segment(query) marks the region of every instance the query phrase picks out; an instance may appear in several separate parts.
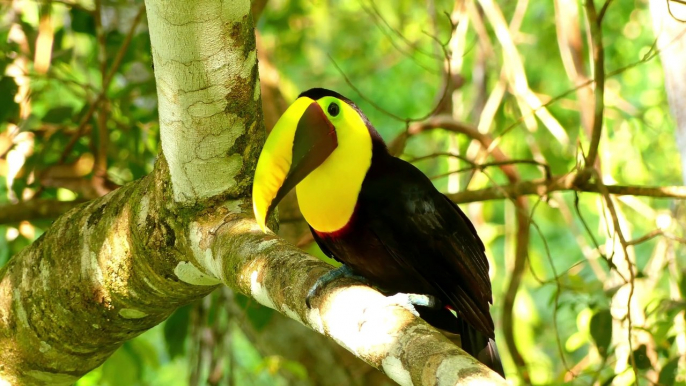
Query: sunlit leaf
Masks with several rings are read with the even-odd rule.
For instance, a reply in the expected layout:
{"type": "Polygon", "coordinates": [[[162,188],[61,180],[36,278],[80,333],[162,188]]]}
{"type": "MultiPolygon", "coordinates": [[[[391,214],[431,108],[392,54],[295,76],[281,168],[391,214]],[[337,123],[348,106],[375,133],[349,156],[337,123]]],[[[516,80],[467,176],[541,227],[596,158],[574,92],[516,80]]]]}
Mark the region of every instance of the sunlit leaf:
{"type": "Polygon", "coordinates": [[[601,385],[604,386],[608,386],[612,385],[613,382],[616,376],[614,373],[613,375],[606,379],[601,385]]]}
{"type": "Polygon", "coordinates": [[[659,375],[658,384],[662,386],[673,386],[675,382],[676,377],[678,370],[678,365],[681,358],[674,358],[664,365],[659,375]]]}
{"type": "Polygon", "coordinates": [[[567,339],[565,343],[565,347],[566,351],[571,352],[576,351],[587,343],[587,335],[580,332],[576,332],[567,339]]]}

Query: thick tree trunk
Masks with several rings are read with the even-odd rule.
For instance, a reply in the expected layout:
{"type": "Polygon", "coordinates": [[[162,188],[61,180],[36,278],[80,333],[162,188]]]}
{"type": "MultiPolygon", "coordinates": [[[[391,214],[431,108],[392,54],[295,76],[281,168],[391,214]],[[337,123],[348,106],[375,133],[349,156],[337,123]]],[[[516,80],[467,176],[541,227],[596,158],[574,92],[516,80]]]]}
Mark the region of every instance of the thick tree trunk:
{"type": "Polygon", "coordinates": [[[100,364],[124,342],[164,320],[177,307],[207,294],[223,283],[329,337],[400,384],[504,384],[504,380],[457,347],[423,321],[370,288],[341,280],[329,286],[308,310],[303,299],[316,278],[330,268],[325,263],[308,256],[276,236],[263,234],[253,219],[249,193],[255,164],[264,138],[250,1],[172,1],[150,0],[146,1],[158,92],[163,153],[153,173],[106,196],[80,206],[63,215],[38,241],[15,256],[0,272],[0,384],[67,385],[100,364]]]}

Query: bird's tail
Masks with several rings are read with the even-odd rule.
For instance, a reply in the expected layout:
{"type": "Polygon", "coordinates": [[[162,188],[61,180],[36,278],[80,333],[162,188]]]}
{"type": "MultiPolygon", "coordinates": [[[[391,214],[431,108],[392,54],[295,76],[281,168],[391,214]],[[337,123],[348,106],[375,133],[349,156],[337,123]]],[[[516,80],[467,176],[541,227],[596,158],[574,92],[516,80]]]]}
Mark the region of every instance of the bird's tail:
{"type": "Polygon", "coordinates": [[[496,342],[492,339],[484,335],[462,319],[458,319],[460,337],[462,349],[496,372],[505,377],[501,359],[497,347],[496,342]]]}

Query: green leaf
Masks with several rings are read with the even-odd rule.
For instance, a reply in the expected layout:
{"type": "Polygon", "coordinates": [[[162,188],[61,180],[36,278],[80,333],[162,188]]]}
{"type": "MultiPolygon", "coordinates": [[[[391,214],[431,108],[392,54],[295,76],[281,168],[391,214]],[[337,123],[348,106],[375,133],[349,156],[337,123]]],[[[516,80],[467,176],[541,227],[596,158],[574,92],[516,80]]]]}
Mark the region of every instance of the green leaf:
{"type": "Polygon", "coordinates": [[[606,357],[607,355],[612,336],[612,315],[608,309],[602,309],[593,315],[590,322],[590,332],[600,354],[606,357]]]}
{"type": "MultiPolygon", "coordinates": [[[[633,354],[633,358],[637,368],[640,370],[645,370],[651,368],[652,365],[649,358],[648,358],[646,345],[641,344],[638,349],[634,350],[633,354]]],[[[628,364],[631,365],[631,362],[628,364]]]]}
{"type": "Polygon", "coordinates": [[[188,334],[188,330],[190,321],[190,312],[192,307],[190,304],[179,308],[165,321],[164,328],[164,335],[167,351],[171,359],[184,353],[185,349],[185,341],[188,334]]]}
{"type": "MultiPolygon", "coordinates": [[[[19,177],[15,178],[14,182],[13,180],[12,190],[17,197],[22,197],[23,195],[24,189],[28,187],[29,185],[26,179],[26,173],[21,172],[19,177]]],[[[29,165],[25,164],[22,170],[27,170],[29,169],[29,165]]]]}
{"type": "Polygon", "coordinates": [[[43,122],[57,124],[62,123],[72,118],[74,113],[72,107],[66,106],[59,106],[50,109],[42,118],[43,122]]]}
{"type": "Polygon", "coordinates": [[[260,331],[268,324],[272,317],[274,311],[261,305],[254,300],[243,295],[236,294],[236,302],[246,313],[246,315],[255,329],[260,331]]]}
{"type": "Polygon", "coordinates": [[[124,346],[119,349],[104,363],[102,373],[101,381],[105,384],[114,386],[117,385],[135,385],[140,378],[141,372],[140,364],[130,350],[129,350],[124,346]]]}
{"type": "Polygon", "coordinates": [[[9,259],[10,255],[10,251],[9,244],[5,236],[8,228],[4,226],[0,226],[0,235],[3,235],[3,237],[0,237],[0,268],[2,268],[9,259]]]}
{"type": "Polygon", "coordinates": [[[676,374],[677,376],[678,368],[679,358],[677,357],[668,362],[662,369],[659,375],[658,384],[664,386],[673,386],[675,382],[676,374]]]}
{"type": "Polygon", "coordinates": [[[142,339],[134,339],[126,343],[129,343],[130,351],[134,353],[137,358],[145,365],[145,368],[158,369],[160,365],[159,358],[154,346],[148,342],[142,339]]]}
{"type": "Polygon", "coordinates": [[[71,21],[71,27],[73,31],[83,33],[89,34],[95,36],[95,22],[91,14],[83,10],[74,7],[70,9],[71,21]]]}
{"type": "Polygon", "coordinates": [[[19,105],[14,100],[15,95],[17,94],[18,88],[15,82],[14,78],[4,76],[0,78],[0,122],[7,120],[14,120],[17,116],[19,112],[19,105]]]}
{"type": "Polygon", "coordinates": [[[289,372],[299,379],[303,380],[307,378],[307,369],[300,363],[296,361],[291,361],[276,355],[271,355],[263,358],[259,365],[255,369],[256,373],[266,370],[269,374],[273,375],[277,373],[281,370],[284,370],[289,372]]]}
{"type": "Polygon", "coordinates": [[[303,380],[307,379],[307,370],[305,366],[301,363],[296,361],[285,360],[281,363],[281,367],[295,376],[299,379],[303,380]]]}
{"type": "Polygon", "coordinates": [[[0,74],[4,74],[7,66],[9,64],[9,60],[4,56],[6,55],[0,55],[0,74]]]}
{"type": "Polygon", "coordinates": [[[673,318],[668,320],[657,320],[650,330],[656,342],[660,342],[657,345],[658,349],[662,349],[669,352],[671,345],[667,341],[669,337],[668,336],[673,326],[673,318]]]}

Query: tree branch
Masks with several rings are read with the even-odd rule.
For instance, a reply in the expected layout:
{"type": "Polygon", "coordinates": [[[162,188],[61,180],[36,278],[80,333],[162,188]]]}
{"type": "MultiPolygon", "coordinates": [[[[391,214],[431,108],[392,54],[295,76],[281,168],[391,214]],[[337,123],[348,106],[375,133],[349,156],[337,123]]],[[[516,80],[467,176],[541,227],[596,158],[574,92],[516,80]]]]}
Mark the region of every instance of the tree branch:
{"type": "MultiPolygon", "coordinates": [[[[500,199],[530,195],[544,196],[556,191],[572,191],[601,193],[598,187],[592,182],[579,183],[574,181],[577,175],[575,172],[570,174],[554,176],[549,180],[543,179],[528,181],[523,181],[513,184],[493,187],[477,190],[465,191],[447,195],[450,199],[457,203],[462,203],[500,199]]],[[[658,187],[623,185],[605,185],[610,195],[628,195],[661,198],[686,199],[686,186],[670,186],[658,187]]]]}
{"type": "MultiPolygon", "coordinates": [[[[591,141],[586,159],[586,167],[593,167],[595,166],[602,129],[604,112],[604,88],[605,80],[604,57],[604,48],[602,40],[602,18],[606,9],[610,2],[608,0],[603,7],[600,15],[597,14],[593,0],[586,0],[585,5],[591,37],[591,45],[594,68],[595,91],[594,89],[595,103],[591,139],[591,141]]],[[[584,173],[585,179],[587,179],[591,176],[584,173]]]]}
{"type": "Polygon", "coordinates": [[[136,16],[133,21],[127,34],[111,65],[109,71],[103,79],[102,89],[98,94],[95,100],[90,104],[88,109],[79,121],[78,128],[63,151],[58,163],[64,163],[67,159],[78,139],[83,135],[85,128],[102,101],[105,99],[108,88],[122,61],[136,29],[144,14],[145,6],[141,5],[136,16]]]}
{"type": "MultiPolygon", "coordinates": [[[[311,329],[277,312],[270,316],[266,325],[261,325],[257,328],[235,301],[229,301],[227,307],[234,316],[233,319],[255,347],[264,356],[271,356],[278,355],[288,360],[295,361],[303,365],[307,370],[307,379],[289,379],[289,385],[296,385],[337,386],[344,385],[359,386],[368,385],[383,386],[396,385],[393,381],[355,356],[337,343],[326,336],[312,333],[311,329]]],[[[231,292],[226,288],[224,292],[231,292]]]]}
{"type": "Polygon", "coordinates": [[[195,229],[198,235],[197,245],[209,245],[202,254],[214,256],[213,260],[205,260],[206,268],[217,268],[217,263],[223,266],[216,272],[224,283],[252,297],[265,306],[272,308],[309,327],[332,338],[364,361],[381,370],[400,384],[437,384],[439,379],[447,384],[456,385],[487,382],[505,384],[504,380],[453,344],[439,332],[403,308],[389,301],[377,291],[349,280],[339,280],[326,287],[320,296],[314,299],[312,309],[308,309],[303,300],[316,279],[332,267],[307,255],[274,235],[265,237],[253,220],[239,216],[229,223],[223,223],[220,215],[210,220],[204,218],[195,229]]]}
{"type": "MultiPolygon", "coordinates": [[[[571,82],[576,86],[585,84],[590,85],[594,81],[589,81],[584,62],[583,44],[579,20],[579,15],[578,2],[575,0],[554,0],[556,33],[562,61],[566,72],[571,82]]],[[[576,91],[582,125],[586,134],[591,137],[594,115],[594,106],[593,91],[591,87],[580,87],[576,91]]]]}
{"type": "MultiPolygon", "coordinates": [[[[501,162],[505,163],[511,161],[500,149],[488,134],[481,133],[476,127],[468,123],[456,121],[451,116],[445,115],[437,115],[421,122],[417,122],[410,125],[407,131],[399,136],[389,143],[389,148],[403,148],[402,144],[406,141],[409,136],[416,135],[429,130],[438,129],[444,129],[452,132],[464,134],[480,143],[484,150],[489,151],[497,162],[501,162]]],[[[499,167],[507,177],[510,182],[515,182],[519,180],[518,173],[512,165],[504,164],[499,167]]]]}
{"type": "Polygon", "coordinates": [[[87,200],[61,201],[50,199],[33,199],[33,200],[22,202],[15,204],[9,204],[0,206],[0,224],[5,224],[44,219],[54,219],[85,202],[87,200]]]}

